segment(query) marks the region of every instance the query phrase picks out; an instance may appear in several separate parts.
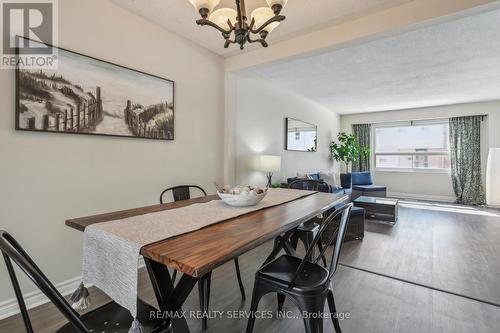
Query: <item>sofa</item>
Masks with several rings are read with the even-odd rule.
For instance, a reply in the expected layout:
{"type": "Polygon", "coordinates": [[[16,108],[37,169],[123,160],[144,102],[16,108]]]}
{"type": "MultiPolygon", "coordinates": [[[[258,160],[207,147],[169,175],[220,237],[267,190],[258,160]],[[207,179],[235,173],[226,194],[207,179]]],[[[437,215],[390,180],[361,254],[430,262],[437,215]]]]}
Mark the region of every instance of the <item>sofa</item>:
{"type": "MultiPolygon", "coordinates": [[[[351,188],[345,188],[343,187],[337,188],[333,186],[327,187],[322,184],[318,184],[318,191],[323,192],[328,192],[336,194],[351,194],[351,188]]],[[[324,180],[320,178],[319,173],[309,173],[311,174],[307,174],[308,178],[312,180],[322,181],[324,180]]],[[[288,185],[295,181],[302,179],[298,177],[289,177],[291,178],[287,178],[287,183],[282,184],[283,187],[288,187],[288,185]]]]}

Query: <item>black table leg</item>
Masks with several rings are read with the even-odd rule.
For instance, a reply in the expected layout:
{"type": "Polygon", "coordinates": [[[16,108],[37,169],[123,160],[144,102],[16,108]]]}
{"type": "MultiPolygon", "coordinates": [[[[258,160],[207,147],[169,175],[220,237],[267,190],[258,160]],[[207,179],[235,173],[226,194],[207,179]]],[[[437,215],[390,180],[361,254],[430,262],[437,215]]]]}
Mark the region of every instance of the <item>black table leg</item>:
{"type": "Polygon", "coordinates": [[[202,312],[202,329],[204,332],[207,328],[207,325],[209,313],[208,314],[210,296],[211,274],[211,271],[199,279],[198,283],[199,291],[199,296],[200,308],[202,312]]]}
{"type": "Polygon", "coordinates": [[[171,316],[165,320],[170,321],[171,327],[171,332],[176,333],[190,333],[186,318],[182,314],[182,306],[186,300],[198,280],[197,278],[184,274],[183,275],[175,287],[174,286],[167,267],[164,265],[144,257],[150,279],[161,311],[171,316]]]}
{"type": "Polygon", "coordinates": [[[275,238],[274,243],[273,249],[272,251],[266,259],[261,267],[267,264],[276,258],[277,256],[281,250],[285,250],[286,253],[290,255],[295,255],[295,251],[292,246],[290,242],[290,238],[293,233],[294,233],[295,229],[287,232],[286,233],[275,238]]]}
{"type": "Polygon", "coordinates": [[[244,287],[242,280],[239,265],[239,261],[237,256],[235,259],[234,257],[234,261],[237,277],[238,283],[240,290],[242,300],[245,300],[246,298],[244,287]]]}
{"type": "MultiPolygon", "coordinates": [[[[291,237],[295,232],[295,228],[275,238],[272,252],[269,255],[261,267],[267,264],[276,258],[279,253],[282,249],[289,255],[295,255],[295,250],[291,242],[291,237]]],[[[277,293],[278,301],[278,311],[282,311],[283,306],[285,299],[284,295],[277,293]]]]}

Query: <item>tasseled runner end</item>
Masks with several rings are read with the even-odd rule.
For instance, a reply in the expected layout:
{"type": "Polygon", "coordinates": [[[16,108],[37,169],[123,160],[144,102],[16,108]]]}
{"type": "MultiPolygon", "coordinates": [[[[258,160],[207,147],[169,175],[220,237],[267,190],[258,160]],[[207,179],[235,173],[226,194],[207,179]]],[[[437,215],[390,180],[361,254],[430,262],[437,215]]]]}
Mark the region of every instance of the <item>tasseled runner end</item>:
{"type": "Polygon", "coordinates": [[[70,300],[72,303],[72,308],[76,310],[83,310],[87,309],[90,305],[91,301],[88,289],[86,288],[85,287],[83,283],[82,282],[75,292],[71,295],[70,300]]]}
{"type": "Polygon", "coordinates": [[[133,321],[128,333],[143,333],[143,327],[142,325],[136,317],[133,321]]]}

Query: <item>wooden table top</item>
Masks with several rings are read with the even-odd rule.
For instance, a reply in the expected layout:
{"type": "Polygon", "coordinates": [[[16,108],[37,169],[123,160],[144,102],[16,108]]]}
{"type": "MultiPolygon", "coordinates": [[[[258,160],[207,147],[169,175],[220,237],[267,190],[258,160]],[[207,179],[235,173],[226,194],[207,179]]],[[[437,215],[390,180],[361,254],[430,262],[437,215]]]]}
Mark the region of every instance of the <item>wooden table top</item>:
{"type": "MultiPolygon", "coordinates": [[[[348,199],[348,195],[340,194],[317,193],[280,205],[264,209],[208,226],[199,230],[169,238],[143,247],[140,253],[146,257],[194,277],[200,277],[228,261],[270,240],[331,208],[335,205],[348,199]]],[[[196,203],[206,202],[220,199],[215,195],[204,197],[157,205],[67,220],[66,225],[81,231],[91,224],[105,222],[155,212],[183,207],[196,203]]]]}

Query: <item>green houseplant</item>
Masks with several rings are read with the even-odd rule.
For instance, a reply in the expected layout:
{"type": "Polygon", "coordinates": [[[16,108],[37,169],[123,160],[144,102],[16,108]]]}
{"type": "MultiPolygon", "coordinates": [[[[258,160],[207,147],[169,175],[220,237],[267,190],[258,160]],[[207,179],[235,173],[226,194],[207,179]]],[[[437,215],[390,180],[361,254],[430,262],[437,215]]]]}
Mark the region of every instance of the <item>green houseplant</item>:
{"type": "Polygon", "coordinates": [[[339,132],[337,136],[337,142],[333,141],[330,144],[330,151],[332,156],[336,161],[344,163],[346,173],[342,174],[341,172],[341,178],[346,179],[350,184],[350,175],[348,174],[350,171],[350,166],[359,159],[360,156],[365,157],[369,155],[370,151],[367,147],[360,148],[356,141],[355,136],[351,134],[347,134],[344,132],[339,132]]]}

